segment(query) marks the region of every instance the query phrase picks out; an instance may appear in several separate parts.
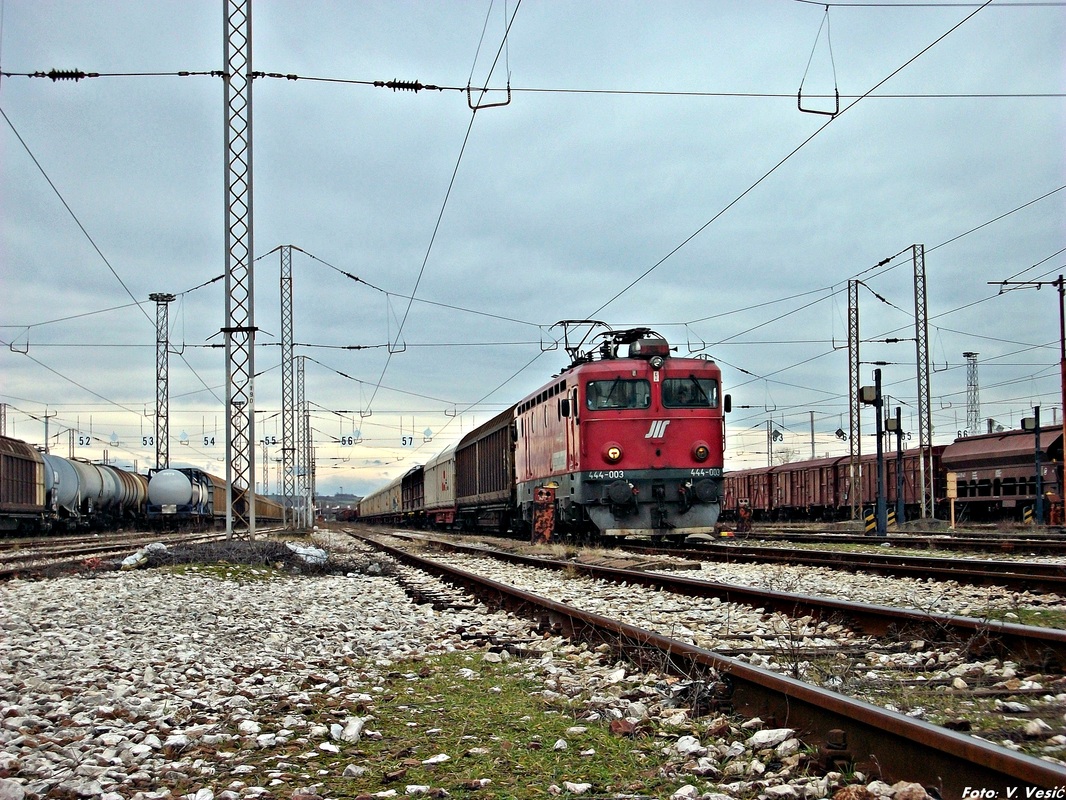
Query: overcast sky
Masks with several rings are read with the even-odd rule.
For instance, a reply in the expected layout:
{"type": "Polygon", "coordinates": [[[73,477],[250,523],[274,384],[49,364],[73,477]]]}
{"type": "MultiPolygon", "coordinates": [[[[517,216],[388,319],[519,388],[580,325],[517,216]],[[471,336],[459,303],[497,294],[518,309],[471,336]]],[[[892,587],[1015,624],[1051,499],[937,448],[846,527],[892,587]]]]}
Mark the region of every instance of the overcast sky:
{"type": "MultiPolygon", "coordinates": [[[[726,468],[765,464],[767,420],[785,437],[774,447],[809,457],[813,414],[817,455],[847,452],[833,431],[848,427],[847,282],[858,275],[863,362],[883,361],[884,387],[917,442],[912,244],[925,245],[935,442],[950,442],[967,423],[966,351],[978,352],[981,417],[1012,428],[1038,404],[1045,422],[1060,418],[1058,297],[1053,287],[1002,292],[996,281],[1050,281],[1066,270],[1065,6],[1055,3],[865,3],[821,5],[789,0],[742,2],[513,2],[302,2],[262,0],[253,9],[253,68],[301,78],[254,80],[254,212],[257,436],[281,437],[279,245],[293,245],[296,353],[305,356],[320,492],[367,492],[436,453],[567,366],[564,352],[550,349],[557,320],[595,318],[616,327],[652,326],[680,349],[714,357],[733,400],[726,468]],[[510,104],[472,112],[461,86],[508,85],[510,104]],[[396,79],[448,87],[445,91],[395,92],[366,84],[396,79]]],[[[223,69],[221,3],[0,0],[0,147],[0,389],[9,435],[43,445],[47,413],[52,448],[66,455],[70,428],[78,432],[78,455],[149,468],[155,396],[155,292],[170,292],[171,461],[225,475],[225,361],[219,331],[225,324],[224,282],[194,288],[223,274],[223,104],[220,78],[176,74],[223,69]],[[24,77],[55,68],[115,74],[76,82],[24,77]]],[[[268,449],[270,490],[277,486],[279,449],[268,449]]],[[[872,450],[873,416],[866,415],[864,451],[872,450]]]]}

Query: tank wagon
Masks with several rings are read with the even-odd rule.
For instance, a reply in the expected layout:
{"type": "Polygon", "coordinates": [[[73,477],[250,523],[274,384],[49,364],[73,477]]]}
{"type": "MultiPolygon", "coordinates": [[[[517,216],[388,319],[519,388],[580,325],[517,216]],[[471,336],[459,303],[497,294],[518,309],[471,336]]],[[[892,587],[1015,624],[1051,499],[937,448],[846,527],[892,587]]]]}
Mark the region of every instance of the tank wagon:
{"type": "MultiPolygon", "coordinates": [[[[146,509],[147,518],[150,523],[170,527],[185,527],[207,529],[224,526],[227,518],[226,483],[224,479],[195,468],[179,468],[153,471],[148,480],[148,501],[146,509]]],[[[255,494],[255,513],[257,522],[270,523],[281,523],[284,519],[284,510],[282,505],[262,495],[255,494]]],[[[240,516],[247,516],[248,510],[243,504],[243,497],[238,499],[235,513],[240,516]]]]}
{"type": "Polygon", "coordinates": [[[557,377],[463,437],[457,445],[396,481],[422,481],[422,508],[400,504],[401,516],[395,516],[395,482],[362,499],[358,515],[363,520],[444,528],[530,532],[538,490],[550,492],[556,531],[578,535],[625,536],[635,534],[670,537],[712,530],[719,516],[725,430],[724,415],[729,409],[729,397],[721,392],[721,369],[705,357],[677,357],[665,338],[646,328],[598,333],[588,349],[568,348],[572,361],[557,377]]]}
{"type": "MultiPolygon", "coordinates": [[[[957,483],[956,518],[978,521],[1019,520],[1036,500],[1036,441],[1034,432],[1016,430],[998,433],[958,438],[951,444],[931,447],[932,494],[929,505],[941,519],[947,515],[947,473],[955,473],[957,483]]],[[[860,460],[860,475],[853,480],[849,455],[726,472],[724,480],[724,513],[733,519],[741,506],[749,507],[755,519],[786,521],[836,521],[850,517],[852,484],[861,485],[861,499],[869,507],[876,497],[876,455],[867,453],[860,460]]],[[[1063,446],[1061,428],[1042,428],[1040,435],[1042,493],[1061,498],[1063,446]]],[[[919,516],[921,503],[921,467],[918,448],[903,452],[903,500],[908,520],[919,516]]],[[[890,510],[896,507],[897,470],[895,452],[886,448],[884,460],[886,496],[890,510]]],[[[926,458],[926,469],[930,471],[930,459],[926,458]]]]}
{"type": "Polygon", "coordinates": [[[148,485],[146,476],[112,465],[96,464],[80,459],[71,459],[40,452],[27,443],[7,437],[0,438],[0,530],[37,531],[111,528],[143,521],[148,485]]]}

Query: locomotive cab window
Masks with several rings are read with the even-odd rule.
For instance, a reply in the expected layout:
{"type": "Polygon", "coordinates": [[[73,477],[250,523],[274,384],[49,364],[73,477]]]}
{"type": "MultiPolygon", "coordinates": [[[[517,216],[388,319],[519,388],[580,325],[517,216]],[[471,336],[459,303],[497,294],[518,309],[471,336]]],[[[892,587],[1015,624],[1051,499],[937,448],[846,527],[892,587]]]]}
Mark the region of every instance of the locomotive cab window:
{"type": "Polygon", "coordinates": [[[643,379],[629,379],[615,378],[615,379],[592,381],[586,384],[586,405],[589,410],[614,409],[642,409],[650,407],[650,385],[648,381],[643,379]]]}
{"type": "Polygon", "coordinates": [[[662,384],[662,401],[664,407],[673,408],[714,408],[718,406],[718,382],[711,378],[698,378],[694,376],[690,376],[682,378],[666,378],[662,384]]]}

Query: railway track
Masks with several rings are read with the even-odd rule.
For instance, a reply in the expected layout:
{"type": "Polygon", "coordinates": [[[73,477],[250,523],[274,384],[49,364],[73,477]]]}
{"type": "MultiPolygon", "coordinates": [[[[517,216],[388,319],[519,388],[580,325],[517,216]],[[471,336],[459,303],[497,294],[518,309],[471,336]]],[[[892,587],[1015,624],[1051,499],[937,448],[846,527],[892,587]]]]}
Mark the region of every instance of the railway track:
{"type": "Polygon", "coordinates": [[[135,531],[122,534],[110,533],[106,534],[26,539],[0,539],[0,580],[18,576],[25,577],[81,567],[123,557],[149,544],[161,541],[170,546],[177,544],[195,544],[223,540],[226,536],[226,531],[169,533],[135,531]]]}
{"type": "Polygon", "coordinates": [[[828,528],[818,529],[812,528],[774,527],[758,524],[753,531],[743,534],[745,542],[757,540],[820,544],[874,545],[890,542],[893,546],[929,550],[967,550],[979,552],[1066,554],[1066,531],[1056,528],[1037,531],[1021,531],[1014,534],[1005,534],[999,531],[960,531],[946,532],[943,528],[920,531],[892,532],[885,538],[828,528]]]}
{"type": "Polygon", "coordinates": [[[707,689],[702,701],[716,710],[730,709],[748,716],[763,718],[767,725],[797,727],[808,745],[817,746],[822,765],[827,769],[844,766],[880,776],[888,783],[904,779],[937,788],[943,797],[962,797],[977,786],[1000,797],[1027,796],[1022,787],[1058,788],[1066,785],[1066,767],[1021,753],[814,685],[628,622],[582,609],[423,555],[386,542],[381,536],[357,535],[400,561],[437,576],[474,594],[480,601],[504,606],[540,620],[542,628],[596,643],[608,642],[627,658],[660,670],[666,665],[691,679],[696,676],[707,689]]]}
{"type": "Polygon", "coordinates": [[[916,577],[920,579],[949,580],[976,585],[999,585],[1018,591],[1053,592],[1066,597],[1066,564],[1025,561],[999,561],[947,556],[937,557],[874,553],[862,553],[798,548],[764,547],[742,544],[663,548],[620,542],[616,547],[624,551],[649,555],[671,555],[699,560],[732,563],[761,563],[818,566],[883,575],[916,577]]]}
{"type": "Polygon", "coordinates": [[[617,583],[643,586],[671,593],[766,609],[793,617],[809,616],[818,619],[844,621],[870,635],[917,638],[938,641],[945,637],[972,650],[991,653],[998,657],[1007,657],[1029,665],[1066,670],[1066,631],[956,615],[942,614],[708,581],[668,574],[532,556],[464,544],[441,538],[391,533],[395,537],[428,543],[445,550],[498,559],[516,564],[577,573],[617,583]]]}

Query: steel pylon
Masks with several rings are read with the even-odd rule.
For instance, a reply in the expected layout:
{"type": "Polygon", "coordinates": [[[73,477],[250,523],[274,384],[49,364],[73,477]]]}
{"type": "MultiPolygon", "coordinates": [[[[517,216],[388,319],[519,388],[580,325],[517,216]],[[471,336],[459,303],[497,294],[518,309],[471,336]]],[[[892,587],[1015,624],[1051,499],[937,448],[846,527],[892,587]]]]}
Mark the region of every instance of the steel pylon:
{"type": "Polygon", "coordinates": [[[155,421],[155,466],[158,470],[169,469],[169,316],[168,311],[169,303],[175,300],[175,295],[167,293],[151,293],[148,298],[156,303],[156,398],[155,421]]]}
{"type": "Polygon", "coordinates": [[[234,528],[246,528],[251,539],[255,534],[254,342],[256,329],[254,325],[252,175],[252,57],[251,0],[223,0],[224,9],[225,210],[226,326],[222,329],[226,345],[227,392],[226,476],[228,493],[227,518],[227,536],[232,536],[234,528]]]}
{"type": "Polygon", "coordinates": [[[296,413],[295,403],[293,351],[294,346],[292,264],[292,246],[286,244],[280,248],[281,331],[282,349],[282,498],[286,526],[295,527],[294,505],[297,446],[294,418],[296,413]]]}

